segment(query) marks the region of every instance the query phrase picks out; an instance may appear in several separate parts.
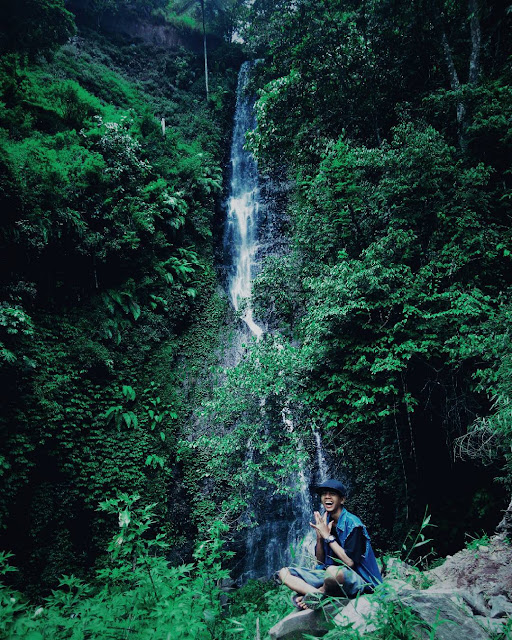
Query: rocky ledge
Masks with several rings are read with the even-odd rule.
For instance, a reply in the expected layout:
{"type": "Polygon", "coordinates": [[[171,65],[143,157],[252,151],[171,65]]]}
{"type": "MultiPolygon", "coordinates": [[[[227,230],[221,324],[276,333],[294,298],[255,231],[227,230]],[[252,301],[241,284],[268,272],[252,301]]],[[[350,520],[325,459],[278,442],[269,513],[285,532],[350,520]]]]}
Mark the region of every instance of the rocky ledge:
{"type": "Polygon", "coordinates": [[[512,638],[512,545],[497,535],[486,544],[472,549],[466,549],[446,559],[442,566],[422,573],[406,564],[395,560],[388,565],[384,583],[374,594],[349,601],[333,600],[319,611],[306,611],[292,613],[275,625],[269,632],[271,640],[301,640],[306,636],[321,637],[336,625],[339,629],[338,638],[343,639],[343,630],[353,629],[358,631],[361,638],[368,637],[384,624],[397,624],[398,611],[407,612],[408,624],[418,639],[455,640],[484,640],[512,638]]]}

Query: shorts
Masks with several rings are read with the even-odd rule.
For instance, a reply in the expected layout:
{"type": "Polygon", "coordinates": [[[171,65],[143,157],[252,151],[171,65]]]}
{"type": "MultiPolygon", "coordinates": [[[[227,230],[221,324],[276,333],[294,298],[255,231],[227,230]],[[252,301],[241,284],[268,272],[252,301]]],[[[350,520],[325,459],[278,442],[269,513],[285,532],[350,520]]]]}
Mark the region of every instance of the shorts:
{"type": "MultiPolygon", "coordinates": [[[[353,570],[345,566],[339,568],[343,570],[344,578],[344,582],[340,587],[347,598],[355,598],[360,594],[373,592],[373,587],[364,581],[362,577],[353,570]]],[[[320,588],[323,584],[326,576],[326,569],[310,569],[303,567],[288,567],[291,574],[302,579],[307,583],[316,588],[320,588]]],[[[282,583],[276,573],[277,582],[282,583]]]]}

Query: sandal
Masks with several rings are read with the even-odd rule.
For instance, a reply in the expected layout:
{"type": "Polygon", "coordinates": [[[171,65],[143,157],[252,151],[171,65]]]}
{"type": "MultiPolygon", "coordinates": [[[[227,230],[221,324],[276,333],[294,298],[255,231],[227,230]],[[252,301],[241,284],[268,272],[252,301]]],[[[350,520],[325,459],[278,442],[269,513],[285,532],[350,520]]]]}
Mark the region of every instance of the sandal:
{"type": "Polygon", "coordinates": [[[322,606],[327,602],[325,602],[328,597],[325,593],[321,592],[313,592],[305,595],[302,601],[307,607],[309,609],[314,611],[322,608],[322,606]]]}

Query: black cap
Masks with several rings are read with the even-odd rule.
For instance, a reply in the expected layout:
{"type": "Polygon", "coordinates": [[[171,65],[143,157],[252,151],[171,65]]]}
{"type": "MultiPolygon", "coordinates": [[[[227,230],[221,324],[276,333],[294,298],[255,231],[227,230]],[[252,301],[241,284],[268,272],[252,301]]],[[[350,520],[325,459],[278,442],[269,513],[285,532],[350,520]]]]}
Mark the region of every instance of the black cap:
{"type": "Polygon", "coordinates": [[[338,481],[334,479],[329,479],[318,485],[314,487],[314,491],[318,494],[320,494],[326,489],[330,489],[334,490],[339,493],[341,497],[345,497],[347,492],[345,487],[342,482],[338,481]]]}

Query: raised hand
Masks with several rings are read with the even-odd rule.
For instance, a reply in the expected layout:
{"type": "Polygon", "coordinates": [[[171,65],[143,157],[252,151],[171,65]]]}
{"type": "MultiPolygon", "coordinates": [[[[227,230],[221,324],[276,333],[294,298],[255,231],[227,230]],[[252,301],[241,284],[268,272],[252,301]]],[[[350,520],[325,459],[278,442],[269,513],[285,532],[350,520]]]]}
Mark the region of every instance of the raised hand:
{"type": "Polygon", "coordinates": [[[326,538],[330,535],[334,521],[327,522],[327,512],[324,513],[323,516],[316,510],[314,513],[315,522],[310,522],[310,526],[312,526],[316,531],[317,537],[326,538]]]}

